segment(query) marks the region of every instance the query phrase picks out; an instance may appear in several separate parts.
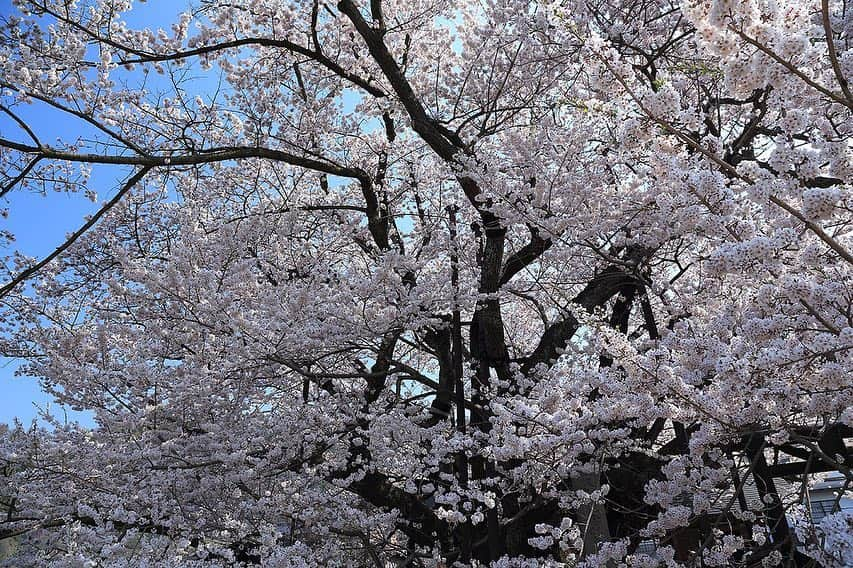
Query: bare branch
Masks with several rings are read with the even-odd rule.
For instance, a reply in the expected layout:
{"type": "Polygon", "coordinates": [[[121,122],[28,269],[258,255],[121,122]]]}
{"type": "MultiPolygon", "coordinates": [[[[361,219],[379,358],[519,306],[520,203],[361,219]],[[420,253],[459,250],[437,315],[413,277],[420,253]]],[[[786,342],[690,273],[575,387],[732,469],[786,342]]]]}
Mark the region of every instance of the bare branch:
{"type": "Polygon", "coordinates": [[[33,276],[68,249],[84,234],[92,227],[126,195],[135,185],[141,181],[152,168],[148,167],[143,167],[128,179],[112,199],[105,204],[85,223],[50,254],[35,264],[20,273],[0,289],[0,298],[4,297],[12,291],[19,285],[33,276]]]}

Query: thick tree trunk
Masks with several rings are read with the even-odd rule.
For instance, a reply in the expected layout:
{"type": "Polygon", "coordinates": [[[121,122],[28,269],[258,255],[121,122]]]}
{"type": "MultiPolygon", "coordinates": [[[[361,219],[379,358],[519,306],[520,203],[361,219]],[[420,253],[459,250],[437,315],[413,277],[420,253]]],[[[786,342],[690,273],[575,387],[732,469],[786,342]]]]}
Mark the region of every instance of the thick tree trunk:
{"type": "MultiPolygon", "coordinates": [[[[601,501],[588,501],[577,508],[577,521],[581,526],[584,544],[581,556],[582,559],[597,552],[601,544],[610,540],[611,536],[605,506],[601,501]]],[[[601,490],[600,474],[597,468],[591,472],[576,473],[572,475],[572,483],[575,490],[582,490],[589,494],[601,490]]]]}

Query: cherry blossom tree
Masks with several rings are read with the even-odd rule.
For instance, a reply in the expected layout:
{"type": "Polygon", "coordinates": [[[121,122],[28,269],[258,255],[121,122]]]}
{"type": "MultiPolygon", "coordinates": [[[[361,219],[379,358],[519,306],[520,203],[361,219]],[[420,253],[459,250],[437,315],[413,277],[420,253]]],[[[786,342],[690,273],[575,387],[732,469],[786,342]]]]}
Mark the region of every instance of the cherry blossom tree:
{"type": "Polygon", "coordinates": [[[16,539],[15,566],[738,566],[849,566],[853,560],[853,516],[840,511],[816,522],[808,512],[808,488],[825,471],[853,478],[853,234],[853,93],[853,8],[841,0],[607,0],[436,2],[421,0],[202,0],[167,30],[135,29],[126,18],[151,7],[128,0],[18,0],[0,35],[1,195],[24,191],[90,191],[93,167],[114,177],[109,199],[48,258],[7,258],[2,295],[5,354],[26,358],[26,368],[61,404],[94,412],[94,428],[64,423],[1,430],[0,540],[16,539]],[[48,107],[76,122],[85,135],[59,140],[27,123],[27,110],[48,107]]]}

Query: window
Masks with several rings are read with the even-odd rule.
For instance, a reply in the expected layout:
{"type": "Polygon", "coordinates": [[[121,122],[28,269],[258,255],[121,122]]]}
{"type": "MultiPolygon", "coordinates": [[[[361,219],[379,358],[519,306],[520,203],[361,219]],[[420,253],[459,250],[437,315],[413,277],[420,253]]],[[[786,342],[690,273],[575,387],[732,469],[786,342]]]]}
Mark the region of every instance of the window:
{"type": "Polygon", "coordinates": [[[840,511],[834,498],[832,499],[812,501],[811,504],[811,515],[814,522],[817,522],[828,515],[840,511]]]}
{"type": "Polygon", "coordinates": [[[641,554],[645,554],[650,556],[654,556],[656,552],[657,547],[657,543],[653,540],[645,540],[640,542],[636,550],[636,553],[641,554]]]}

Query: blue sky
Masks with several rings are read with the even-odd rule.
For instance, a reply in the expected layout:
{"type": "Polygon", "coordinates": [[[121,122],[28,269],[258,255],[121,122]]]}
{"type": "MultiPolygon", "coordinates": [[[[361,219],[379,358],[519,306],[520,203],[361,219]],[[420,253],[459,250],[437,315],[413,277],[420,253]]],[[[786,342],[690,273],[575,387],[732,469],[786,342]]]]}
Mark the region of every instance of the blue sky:
{"type": "MultiPolygon", "coordinates": [[[[0,228],[9,230],[17,237],[13,248],[27,255],[41,258],[53,251],[62,242],[67,234],[75,230],[85,221],[84,217],[98,208],[81,194],[50,193],[44,196],[14,190],[0,206],[8,208],[10,217],[0,221],[0,228]]],[[[17,418],[26,424],[37,416],[39,407],[44,408],[50,406],[53,414],[62,417],[65,412],[51,403],[50,397],[43,392],[34,378],[14,376],[21,363],[17,360],[0,358],[0,422],[8,423],[17,418]]],[[[50,109],[34,105],[25,109],[18,109],[42,140],[51,141],[57,138],[72,139],[81,134],[80,124],[50,109]]],[[[129,13],[128,20],[132,26],[160,26],[167,28],[185,3],[172,0],[151,0],[143,4],[138,4],[139,11],[129,13]]],[[[108,199],[115,188],[115,176],[102,169],[94,171],[90,183],[100,200],[108,199]]],[[[0,134],[24,141],[9,119],[0,118],[0,134]]],[[[11,0],[0,0],[0,17],[14,13],[11,0]]],[[[69,412],[69,417],[79,419],[85,423],[89,421],[86,415],[69,412]]],[[[0,254],[9,255],[13,249],[4,249],[0,254]]]]}

